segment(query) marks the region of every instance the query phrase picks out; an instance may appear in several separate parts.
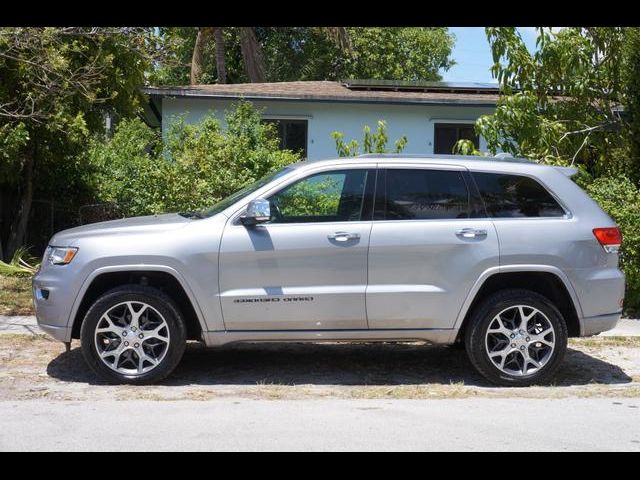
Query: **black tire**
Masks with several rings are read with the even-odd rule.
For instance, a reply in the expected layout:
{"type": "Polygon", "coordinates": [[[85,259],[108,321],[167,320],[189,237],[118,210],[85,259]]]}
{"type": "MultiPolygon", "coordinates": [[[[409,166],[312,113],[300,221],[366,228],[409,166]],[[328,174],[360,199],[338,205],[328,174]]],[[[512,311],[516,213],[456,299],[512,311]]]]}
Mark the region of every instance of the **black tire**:
{"type": "Polygon", "coordinates": [[[148,286],[134,285],[124,285],[113,289],[100,296],[89,309],[83,321],[80,332],[82,352],[86,362],[99,377],[111,383],[118,384],[134,384],[139,385],[155,383],[167,377],[175,368],[182,358],[186,345],[186,327],[179,309],[169,297],[157,289],[148,286]],[[148,372],[134,375],[127,375],[116,371],[105,364],[98,354],[95,338],[95,330],[103,314],[116,305],[126,301],[142,302],[151,306],[163,316],[168,328],[170,340],[163,359],[148,372]]]}
{"type": "Polygon", "coordinates": [[[465,334],[465,345],[468,356],[472,364],[486,379],[495,384],[503,386],[526,386],[549,383],[563,361],[566,350],[568,334],[565,320],[555,305],[545,297],[532,291],[521,289],[510,289],[500,291],[488,297],[474,309],[465,334]],[[526,305],[536,308],[545,315],[553,327],[555,335],[555,346],[546,364],[531,374],[520,376],[512,375],[504,372],[492,362],[485,346],[485,338],[495,316],[507,308],[517,305],[526,305]]]}

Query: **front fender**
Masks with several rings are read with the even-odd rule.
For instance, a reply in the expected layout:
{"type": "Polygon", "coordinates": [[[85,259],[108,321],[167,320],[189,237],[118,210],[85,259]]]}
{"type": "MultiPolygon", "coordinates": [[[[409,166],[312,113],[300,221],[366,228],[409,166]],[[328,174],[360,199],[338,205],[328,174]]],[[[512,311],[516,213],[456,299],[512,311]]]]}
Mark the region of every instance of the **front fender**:
{"type": "Polygon", "coordinates": [[[177,269],[164,265],[142,264],[124,264],[122,265],[106,266],[95,269],[86,277],[76,297],[71,310],[67,324],[70,330],[86,293],[93,281],[99,276],[103,274],[110,273],[134,271],[148,271],[163,272],[172,275],[181,285],[193,307],[203,332],[209,331],[202,309],[187,280],[177,269]]]}

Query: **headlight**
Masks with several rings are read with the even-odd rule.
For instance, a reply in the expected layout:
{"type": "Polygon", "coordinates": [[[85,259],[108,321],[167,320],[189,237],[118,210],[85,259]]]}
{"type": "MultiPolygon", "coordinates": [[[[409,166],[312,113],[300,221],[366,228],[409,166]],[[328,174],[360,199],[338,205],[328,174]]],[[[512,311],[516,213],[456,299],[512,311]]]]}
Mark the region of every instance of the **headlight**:
{"type": "Polygon", "coordinates": [[[45,261],[53,265],[65,265],[71,262],[75,256],[79,248],[73,247],[59,247],[49,246],[45,254],[45,261]]]}

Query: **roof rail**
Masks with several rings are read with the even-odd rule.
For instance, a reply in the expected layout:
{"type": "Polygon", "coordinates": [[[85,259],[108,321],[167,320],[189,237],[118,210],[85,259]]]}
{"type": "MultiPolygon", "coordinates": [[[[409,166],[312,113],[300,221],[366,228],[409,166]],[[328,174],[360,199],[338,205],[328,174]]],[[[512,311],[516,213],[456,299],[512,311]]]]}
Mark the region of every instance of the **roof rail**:
{"type": "Polygon", "coordinates": [[[361,154],[356,158],[396,158],[400,159],[405,158],[409,159],[413,158],[453,160],[455,159],[462,160],[498,161],[504,162],[525,163],[538,163],[526,158],[514,157],[509,154],[500,153],[495,156],[480,156],[466,155],[444,154],[376,154],[370,153],[368,154],[361,154]]]}

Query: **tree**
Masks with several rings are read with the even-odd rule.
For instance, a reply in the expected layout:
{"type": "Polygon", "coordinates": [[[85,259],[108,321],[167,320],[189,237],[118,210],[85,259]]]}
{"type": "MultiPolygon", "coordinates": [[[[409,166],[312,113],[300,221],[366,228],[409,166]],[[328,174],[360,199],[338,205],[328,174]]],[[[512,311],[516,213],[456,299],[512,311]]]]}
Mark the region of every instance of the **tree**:
{"type": "Polygon", "coordinates": [[[498,150],[550,163],[577,164],[593,176],[628,168],[624,151],[624,137],[621,133],[620,106],[623,98],[620,59],[624,38],[624,29],[615,27],[570,27],[556,32],[540,27],[535,52],[529,52],[517,30],[511,27],[486,28],[494,63],[491,71],[500,84],[501,94],[495,113],[478,119],[475,130],[487,140],[488,150],[495,154],[498,150]]]}
{"type": "Polygon", "coordinates": [[[122,117],[137,114],[141,98],[140,90],[155,44],[149,28],[82,28],[76,27],[48,28],[1,28],[0,34],[0,143],[3,147],[0,159],[0,256],[9,260],[17,248],[24,243],[34,194],[63,196],[68,191],[70,200],[82,192],[77,173],[82,164],[81,152],[92,132],[104,132],[106,112],[122,117]]]}
{"type": "Polygon", "coordinates": [[[626,114],[623,118],[627,121],[627,129],[629,145],[629,167],[627,171],[628,176],[640,187],[640,74],[640,28],[634,27],[625,29],[625,40],[623,57],[624,61],[622,79],[624,87],[624,103],[626,114]]]}
{"type": "Polygon", "coordinates": [[[448,34],[446,28],[408,27],[351,27],[347,29],[353,44],[353,56],[349,60],[342,75],[354,78],[363,78],[417,81],[428,81],[441,80],[440,70],[448,70],[454,63],[450,56],[454,43],[454,38],[448,34]]]}
{"type": "Polygon", "coordinates": [[[440,70],[448,70],[454,63],[450,56],[455,38],[445,28],[401,27],[380,28],[354,27],[204,27],[214,29],[215,39],[205,33],[206,42],[196,42],[201,29],[189,28],[160,28],[160,35],[173,55],[173,59],[159,66],[152,74],[151,81],[158,84],[171,85],[185,84],[191,80],[190,69],[196,49],[200,52],[194,57],[202,59],[202,67],[196,79],[198,83],[221,83],[220,67],[225,68],[226,82],[233,83],[256,81],[334,80],[342,78],[366,78],[408,80],[440,80],[440,70]]]}

